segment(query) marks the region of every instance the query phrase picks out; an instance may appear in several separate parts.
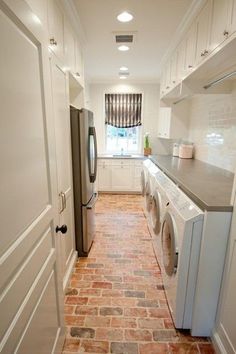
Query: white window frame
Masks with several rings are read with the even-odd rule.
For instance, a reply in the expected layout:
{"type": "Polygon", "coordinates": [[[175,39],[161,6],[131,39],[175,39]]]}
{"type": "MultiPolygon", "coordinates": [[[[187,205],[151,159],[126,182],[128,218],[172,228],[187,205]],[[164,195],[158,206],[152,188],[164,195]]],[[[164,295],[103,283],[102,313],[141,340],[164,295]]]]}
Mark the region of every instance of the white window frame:
{"type": "MultiPolygon", "coordinates": [[[[141,113],[142,125],[140,126],[139,127],[138,146],[138,150],[136,151],[130,151],[127,153],[140,154],[142,153],[142,144],[143,128],[143,109],[144,97],[144,93],[138,90],[137,91],[142,94],[142,100],[141,113]]],[[[134,94],[138,92],[127,92],[121,91],[113,92],[105,91],[103,97],[103,116],[105,119],[105,95],[108,94],[123,94],[121,93],[134,94]]],[[[117,152],[107,150],[107,123],[106,125],[104,120],[105,131],[104,129],[105,137],[105,153],[119,153],[122,151],[115,151],[117,152]]],[[[124,151],[124,154],[128,152],[126,151],[124,151]]]]}

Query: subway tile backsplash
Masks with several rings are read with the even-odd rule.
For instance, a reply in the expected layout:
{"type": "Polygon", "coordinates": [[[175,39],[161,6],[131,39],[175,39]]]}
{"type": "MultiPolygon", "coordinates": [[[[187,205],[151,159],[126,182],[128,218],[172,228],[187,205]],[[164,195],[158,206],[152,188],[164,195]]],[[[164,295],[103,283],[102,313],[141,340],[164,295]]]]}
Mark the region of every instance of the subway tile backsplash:
{"type": "Polygon", "coordinates": [[[236,89],[231,94],[197,95],[191,99],[190,110],[189,133],[189,140],[193,141],[195,145],[195,158],[225,169],[230,171],[235,172],[236,168],[236,89]]]}

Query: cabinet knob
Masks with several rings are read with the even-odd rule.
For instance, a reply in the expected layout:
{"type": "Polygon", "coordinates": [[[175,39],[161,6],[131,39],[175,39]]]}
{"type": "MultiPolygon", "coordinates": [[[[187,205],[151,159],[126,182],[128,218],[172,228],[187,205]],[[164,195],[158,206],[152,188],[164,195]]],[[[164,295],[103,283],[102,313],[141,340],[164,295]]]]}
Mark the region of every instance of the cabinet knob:
{"type": "Polygon", "coordinates": [[[57,44],[57,40],[56,42],[55,38],[50,38],[50,43],[51,45],[55,45],[56,47],[57,44]]]}
{"type": "Polygon", "coordinates": [[[80,73],[78,72],[76,72],[75,75],[79,77],[80,77],[80,73]]]}
{"type": "Polygon", "coordinates": [[[224,36],[228,36],[229,34],[230,33],[226,30],[224,30],[223,34],[224,36]]]}
{"type": "Polygon", "coordinates": [[[174,84],[177,82],[174,80],[171,82],[174,84]]]}
{"type": "Polygon", "coordinates": [[[202,57],[206,56],[205,55],[204,51],[202,52],[201,52],[200,56],[201,54],[201,58],[202,57]]]}
{"type": "Polygon", "coordinates": [[[166,89],[169,89],[171,87],[167,86],[166,85],[166,89]]]}
{"type": "Polygon", "coordinates": [[[208,49],[207,51],[205,48],[204,55],[208,54],[208,49]]]}
{"type": "Polygon", "coordinates": [[[56,230],[56,233],[61,232],[63,234],[65,234],[67,231],[67,225],[63,224],[65,225],[60,226],[62,227],[56,226],[55,232],[56,230]]]}
{"type": "Polygon", "coordinates": [[[190,68],[194,68],[193,67],[192,65],[188,65],[189,70],[190,68]]]}

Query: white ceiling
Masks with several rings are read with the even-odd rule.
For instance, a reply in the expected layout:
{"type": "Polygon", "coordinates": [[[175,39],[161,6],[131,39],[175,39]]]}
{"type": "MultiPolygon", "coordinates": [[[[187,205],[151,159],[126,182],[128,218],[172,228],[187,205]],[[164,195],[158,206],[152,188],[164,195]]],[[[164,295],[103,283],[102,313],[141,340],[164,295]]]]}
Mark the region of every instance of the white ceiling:
{"type": "Polygon", "coordinates": [[[146,81],[151,82],[159,81],[160,71],[160,62],[168,47],[178,27],[191,4],[193,0],[73,0],[78,12],[85,34],[86,41],[85,52],[85,68],[88,79],[94,82],[100,82],[112,80],[119,80],[118,73],[120,66],[124,65],[129,67],[130,74],[129,81],[133,80],[142,82],[146,81]],[[136,41],[128,52],[122,52],[118,51],[112,32],[116,31],[137,31],[136,41]],[[120,23],[116,18],[119,13],[125,10],[131,12],[135,18],[129,23],[120,23]]]}

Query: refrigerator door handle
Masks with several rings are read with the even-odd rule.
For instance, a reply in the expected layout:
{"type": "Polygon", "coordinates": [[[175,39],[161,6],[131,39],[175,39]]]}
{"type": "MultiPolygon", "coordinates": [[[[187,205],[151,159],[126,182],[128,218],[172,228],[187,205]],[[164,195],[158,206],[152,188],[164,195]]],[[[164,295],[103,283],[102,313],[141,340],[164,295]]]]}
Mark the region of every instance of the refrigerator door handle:
{"type": "Polygon", "coordinates": [[[97,174],[97,145],[96,132],[95,127],[89,127],[89,143],[88,150],[89,174],[90,182],[93,183],[95,182],[97,174]]]}
{"type": "Polygon", "coordinates": [[[93,209],[94,206],[97,201],[98,197],[98,194],[96,193],[94,193],[93,197],[92,197],[90,202],[87,204],[86,208],[89,209],[93,209]]]}

